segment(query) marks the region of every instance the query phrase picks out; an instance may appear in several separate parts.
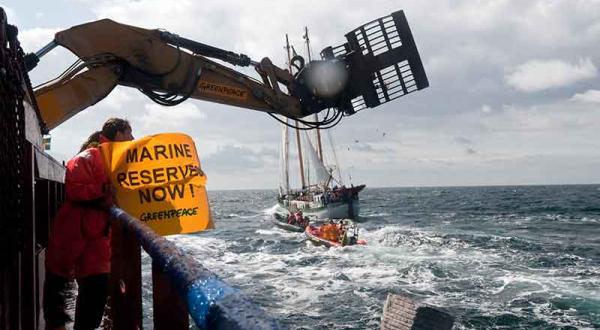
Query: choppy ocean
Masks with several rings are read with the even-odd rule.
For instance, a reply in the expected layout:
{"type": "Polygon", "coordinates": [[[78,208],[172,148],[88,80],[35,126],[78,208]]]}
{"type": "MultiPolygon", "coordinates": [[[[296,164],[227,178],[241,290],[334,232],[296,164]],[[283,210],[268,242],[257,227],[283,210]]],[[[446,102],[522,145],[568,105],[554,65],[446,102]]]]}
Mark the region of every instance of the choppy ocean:
{"type": "MultiPolygon", "coordinates": [[[[290,233],[274,227],[271,218],[276,199],[276,191],[210,191],[209,195],[216,222],[216,230],[171,238],[208,268],[280,320],[281,324],[293,329],[378,329],[387,293],[400,293],[420,302],[442,307],[456,317],[455,329],[600,329],[600,185],[571,186],[542,186],[367,189],[361,193],[360,234],[369,245],[330,249],[311,245],[301,233],[290,233]]],[[[149,258],[144,256],[146,277],[150,271],[149,258]]],[[[145,283],[146,301],[152,287],[145,283]]]]}

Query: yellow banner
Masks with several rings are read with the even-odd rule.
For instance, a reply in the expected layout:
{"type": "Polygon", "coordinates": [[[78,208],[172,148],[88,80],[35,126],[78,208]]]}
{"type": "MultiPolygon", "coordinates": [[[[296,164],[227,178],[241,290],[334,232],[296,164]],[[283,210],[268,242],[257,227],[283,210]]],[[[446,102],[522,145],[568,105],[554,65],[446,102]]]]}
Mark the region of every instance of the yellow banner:
{"type": "Polygon", "coordinates": [[[119,206],[128,213],[144,222],[161,235],[188,233],[214,228],[205,187],[207,177],[199,173],[200,163],[193,140],[185,134],[167,133],[144,137],[133,141],[104,143],[100,146],[112,184],[116,187],[116,196],[119,206]]]}

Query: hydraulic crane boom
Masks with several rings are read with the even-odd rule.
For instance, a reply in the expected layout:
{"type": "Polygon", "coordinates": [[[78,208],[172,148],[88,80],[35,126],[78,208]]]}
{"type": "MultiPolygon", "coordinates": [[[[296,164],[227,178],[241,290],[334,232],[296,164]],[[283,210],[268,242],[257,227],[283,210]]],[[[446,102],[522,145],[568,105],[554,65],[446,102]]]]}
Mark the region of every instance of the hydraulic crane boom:
{"type": "MultiPolygon", "coordinates": [[[[276,82],[290,83],[294,79],[288,72],[275,68],[268,59],[263,59],[256,67],[260,74],[266,78],[262,83],[200,55],[194,55],[168,43],[179,41],[176,36],[157,30],[148,30],[121,24],[107,19],[77,26],[56,34],[55,39],[56,44],[66,47],[78,56],[82,62],[77,66],[57,79],[35,91],[37,102],[48,128],[52,129],[73,115],[104,98],[118,84],[137,88],[160,103],[171,105],[190,97],[268,112],[273,112],[292,117],[303,116],[298,100],[282,92],[276,82]]],[[[228,58],[235,59],[230,53],[228,58]]]]}
{"type": "MultiPolygon", "coordinates": [[[[80,25],[57,33],[54,40],[35,55],[29,55],[29,64],[32,69],[40,57],[59,44],[78,56],[79,60],[60,76],[35,90],[36,101],[48,129],[53,129],[72,116],[106,97],[118,84],[136,88],[158,103],[164,105],[176,105],[189,97],[296,118],[300,118],[332,107],[336,117],[353,114],[357,110],[357,100],[361,98],[363,107],[375,107],[390,100],[388,90],[401,86],[402,95],[429,86],[403,12],[399,11],[389,16],[373,21],[346,35],[349,42],[338,47],[335,55],[328,46],[322,54],[325,60],[309,62],[305,67],[302,57],[292,59],[298,71],[295,75],[274,65],[267,57],[258,62],[252,61],[249,57],[190,40],[162,30],[150,30],[122,24],[106,19],[80,25]],[[242,66],[254,66],[262,81],[256,80],[233,69],[213,61],[209,57],[242,66]],[[404,78],[403,61],[410,72],[414,86],[390,80],[391,76],[404,78]],[[358,31],[375,23],[379,29],[373,33],[365,34],[359,43],[355,42],[358,31]],[[372,51],[369,39],[375,37],[388,48],[377,54],[372,51]],[[404,42],[394,46],[391,42],[395,38],[404,42]],[[386,30],[390,25],[395,29],[391,32],[386,30]]],[[[326,120],[313,126],[332,122],[326,120]]]]}

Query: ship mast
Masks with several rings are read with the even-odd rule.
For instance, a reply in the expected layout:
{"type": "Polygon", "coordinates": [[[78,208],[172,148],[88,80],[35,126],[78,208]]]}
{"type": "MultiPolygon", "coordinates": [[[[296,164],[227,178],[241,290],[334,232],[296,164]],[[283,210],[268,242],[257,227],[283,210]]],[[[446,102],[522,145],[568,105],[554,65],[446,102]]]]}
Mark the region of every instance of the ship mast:
{"type": "Polygon", "coordinates": [[[285,118],[286,121],[285,124],[282,124],[282,134],[283,136],[282,147],[283,175],[284,185],[280,191],[280,196],[285,196],[285,195],[289,196],[290,191],[289,174],[289,135],[288,131],[289,129],[287,124],[288,122],[288,118],[285,118]]]}
{"type": "MultiPolygon", "coordinates": [[[[310,41],[307,27],[305,27],[305,33],[303,37],[305,40],[306,47],[307,51],[308,62],[310,63],[312,60],[311,56],[310,41]]],[[[320,129],[316,127],[316,136],[318,147],[318,154],[321,161],[322,163],[323,161],[323,153],[321,140],[320,129]]],[[[318,115],[316,112],[314,115],[314,121],[318,123],[318,115]]]]}
{"type": "MultiPolygon", "coordinates": [[[[297,128],[295,129],[296,133],[296,137],[298,153],[301,181],[303,190],[306,185],[305,183],[304,170],[303,161],[301,148],[300,133],[298,129],[297,128]]],[[[291,48],[289,42],[288,34],[286,34],[286,47],[288,63],[288,68],[290,72],[292,75],[291,54],[290,52],[291,48]]],[[[299,127],[299,123],[296,119],[295,123],[295,127],[299,127]]]]}

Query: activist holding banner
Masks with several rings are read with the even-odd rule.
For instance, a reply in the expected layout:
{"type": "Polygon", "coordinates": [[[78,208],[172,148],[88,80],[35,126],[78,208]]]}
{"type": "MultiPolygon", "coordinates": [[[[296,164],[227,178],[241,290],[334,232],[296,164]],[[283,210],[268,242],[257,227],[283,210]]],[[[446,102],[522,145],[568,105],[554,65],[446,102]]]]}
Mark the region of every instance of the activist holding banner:
{"type": "Polygon", "coordinates": [[[160,235],[191,233],[214,228],[205,187],[206,177],[200,168],[200,161],[193,141],[188,135],[177,133],[163,133],[144,137],[133,141],[103,144],[101,150],[106,168],[112,183],[116,188],[116,197],[121,208],[134,217],[142,221],[160,235]]]}
{"type": "Polygon", "coordinates": [[[46,257],[46,276],[44,288],[43,310],[47,329],[65,329],[65,324],[71,320],[66,311],[66,298],[69,284],[75,276],[79,287],[76,305],[74,330],[95,329],[100,325],[107,297],[111,255],[110,242],[110,225],[107,210],[113,203],[114,190],[110,182],[98,144],[113,141],[133,141],[131,126],[127,120],[112,117],[104,123],[101,131],[93,133],[81,147],[80,153],[66,163],[65,183],[66,199],[52,223],[46,257]]]}

